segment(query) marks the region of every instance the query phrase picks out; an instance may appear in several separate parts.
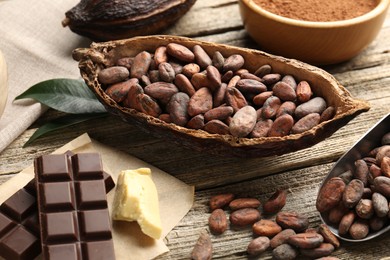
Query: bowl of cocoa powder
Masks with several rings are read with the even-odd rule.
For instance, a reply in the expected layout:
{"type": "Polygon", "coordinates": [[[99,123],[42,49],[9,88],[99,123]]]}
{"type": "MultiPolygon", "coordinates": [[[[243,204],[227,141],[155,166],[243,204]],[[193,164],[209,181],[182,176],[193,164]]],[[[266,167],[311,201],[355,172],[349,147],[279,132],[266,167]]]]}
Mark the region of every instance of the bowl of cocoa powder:
{"type": "Polygon", "coordinates": [[[334,64],[349,60],[357,55],[375,39],[385,19],[390,0],[330,0],[326,1],[320,0],[239,0],[240,12],[245,28],[249,35],[258,43],[261,50],[286,57],[296,59],[316,65],[334,64]]]}

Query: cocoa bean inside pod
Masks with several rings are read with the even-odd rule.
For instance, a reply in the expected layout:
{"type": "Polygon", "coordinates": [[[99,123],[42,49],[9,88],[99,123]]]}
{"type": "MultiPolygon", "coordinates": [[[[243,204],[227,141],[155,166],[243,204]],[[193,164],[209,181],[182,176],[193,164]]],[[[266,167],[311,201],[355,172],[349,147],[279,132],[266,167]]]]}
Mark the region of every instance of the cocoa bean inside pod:
{"type": "Polygon", "coordinates": [[[128,122],[133,123],[144,130],[196,150],[221,155],[233,155],[241,157],[257,157],[284,154],[311,146],[325,139],[358,114],[369,109],[367,102],[354,99],[333,77],[321,69],[293,60],[288,60],[259,51],[212,43],[174,36],[148,36],[101,43],[93,43],[89,49],[76,49],[73,56],[78,58],[81,74],[87,84],[109,111],[128,122]],[[98,76],[99,72],[118,64],[124,64],[124,68],[133,72],[123,80],[135,77],[139,79],[142,88],[149,89],[144,93],[151,99],[135,97],[133,101],[128,97],[122,102],[116,102],[102,91],[108,87],[99,81],[98,76]],[[191,97],[187,108],[188,120],[180,120],[180,126],[171,120],[161,120],[150,115],[165,115],[169,113],[166,107],[170,99],[176,92],[172,93],[168,90],[161,96],[161,91],[150,91],[150,86],[162,82],[175,85],[179,92],[183,92],[191,97]],[[303,133],[291,134],[292,125],[307,113],[320,113],[329,106],[334,107],[335,114],[331,118],[312,127],[303,123],[303,133]],[[245,106],[251,106],[257,115],[247,122],[245,132],[237,131],[233,135],[230,125],[236,113],[245,106]],[[304,80],[309,83],[313,94],[309,101],[301,104],[294,98],[295,84],[304,80]],[[234,113],[226,118],[205,116],[208,111],[221,106],[231,106],[234,113]],[[254,132],[256,121],[268,119],[274,122],[268,131],[262,133],[254,132]],[[276,118],[279,108],[285,102],[296,102],[295,106],[288,106],[288,110],[279,111],[278,118],[288,114],[288,126],[279,129],[284,121],[276,118]],[[278,82],[283,82],[276,90],[281,99],[271,93],[273,85],[278,82]],[[268,92],[264,101],[253,97],[268,92]],[[150,64],[136,65],[142,60],[146,61],[150,64]],[[316,98],[320,100],[311,105],[309,102],[316,98]],[[285,88],[291,93],[283,94],[285,88]],[[134,57],[143,53],[138,59],[134,57]],[[122,62],[126,59],[132,63],[122,62]],[[305,103],[310,104],[300,108],[305,103]],[[141,113],[148,110],[148,114],[141,113]]]}
{"type": "Polygon", "coordinates": [[[61,22],[64,27],[68,26],[72,31],[80,35],[85,36],[95,41],[103,41],[123,39],[141,35],[145,35],[156,34],[174,23],[188,11],[197,0],[145,0],[141,1],[113,0],[103,1],[85,0],[81,0],[78,4],[65,13],[65,19],[61,22]]]}

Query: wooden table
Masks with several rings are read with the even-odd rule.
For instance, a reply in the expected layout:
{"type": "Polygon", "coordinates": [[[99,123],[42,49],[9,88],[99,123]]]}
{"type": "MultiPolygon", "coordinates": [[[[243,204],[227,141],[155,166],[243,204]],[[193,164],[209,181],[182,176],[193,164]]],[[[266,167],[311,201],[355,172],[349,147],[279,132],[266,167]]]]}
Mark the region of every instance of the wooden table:
{"type": "MultiPolygon", "coordinates": [[[[287,204],[283,210],[295,210],[309,217],[311,227],[316,227],[320,222],[319,215],[315,208],[315,202],[319,184],[338,158],[356,142],[369,128],[390,111],[390,12],[386,21],[376,40],[361,54],[348,62],[323,68],[338,79],[351,93],[354,97],[364,99],[370,102],[371,110],[357,117],[326,140],[308,149],[276,157],[243,159],[214,156],[193,151],[149,135],[113,116],[88,122],[52,133],[26,148],[21,147],[39,126],[48,121],[59,116],[59,112],[49,111],[0,154],[0,184],[32,163],[33,159],[40,155],[49,153],[85,132],[98,141],[124,151],[160,168],[188,184],[196,187],[195,202],[192,209],[177,226],[164,239],[171,251],[158,259],[187,259],[201,231],[207,228],[209,214],[208,201],[210,196],[225,192],[231,192],[241,196],[249,195],[265,201],[276,189],[284,189],[288,191],[287,204]]],[[[174,27],[167,30],[166,34],[181,35],[209,41],[253,48],[259,47],[248,37],[243,27],[236,0],[198,0],[191,10],[174,27]]],[[[229,230],[220,236],[212,236],[214,251],[213,258],[247,259],[246,248],[253,236],[249,228],[241,230],[229,230]]],[[[332,254],[342,259],[379,259],[390,255],[390,232],[372,241],[357,244],[342,242],[342,247],[332,254]]],[[[272,252],[268,251],[260,256],[270,260],[272,252]]]]}

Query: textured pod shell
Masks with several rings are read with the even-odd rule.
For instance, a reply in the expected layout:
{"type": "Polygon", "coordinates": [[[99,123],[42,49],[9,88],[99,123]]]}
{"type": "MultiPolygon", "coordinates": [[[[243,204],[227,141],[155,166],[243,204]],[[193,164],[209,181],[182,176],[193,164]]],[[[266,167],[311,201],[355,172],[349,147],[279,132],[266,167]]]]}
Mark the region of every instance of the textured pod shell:
{"type": "Polygon", "coordinates": [[[67,26],[74,32],[81,35],[96,41],[102,41],[122,39],[142,35],[154,34],[171,25],[186,13],[197,0],[109,0],[81,0],[78,4],[65,13],[66,18],[62,21],[63,27],[67,26]]]}
{"type": "Polygon", "coordinates": [[[369,109],[368,103],[364,101],[355,99],[350,94],[333,76],[318,68],[298,61],[275,56],[259,51],[179,37],[175,36],[149,36],[102,43],[93,43],[89,49],[78,49],[74,51],[74,57],[78,57],[81,75],[89,87],[110,113],[120,116],[123,120],[136,125],[146,131],[192,149],[217,154],[222,156],[231,155],[242,157],[255,157],[279,155],[309,147],[323,140],[331,135],[337,130],[359,114],[369,109]],[[97,74],[104,67],[114,65],[115,61],[126,56],[133,56],[144,50],[152,52],[159,46],[165,46],[169,43],[179,43],[191,49],[198,44],[210,55],[217,51],[228,57],[234,54],[241,54],[245,60],[245,68],[250,71],[254,71],[263,64],[270,64],[275,72],[278,72],[311,82],[317,82],[312,87],[313,93],[317,96],[323,97],[329,105],[335,107],[337,112],[332,119],[321,123],[309,130],[302,133],[278,137],[240,138],[229,135],[211,134],[201,130],[197,130],[170,124],[131,109],[124,108],[115,102],[106,95],[97,79],[97,74]]]}

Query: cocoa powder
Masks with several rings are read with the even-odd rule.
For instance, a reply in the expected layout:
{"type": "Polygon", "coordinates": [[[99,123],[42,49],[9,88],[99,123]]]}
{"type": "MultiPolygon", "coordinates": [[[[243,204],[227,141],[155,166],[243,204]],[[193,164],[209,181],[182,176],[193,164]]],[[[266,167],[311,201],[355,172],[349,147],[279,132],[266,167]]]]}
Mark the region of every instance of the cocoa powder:
{"type": "Polygon", "coordinates": [[[330,21],[334,21],[351,19],[362,15],[374,9],[378,4],[379,0],[326,0],[328,1],[320,0],[254,0],[254,3],[266,10],[275,14],[289,18],[300,20],[321,22],[330,21]]]}

